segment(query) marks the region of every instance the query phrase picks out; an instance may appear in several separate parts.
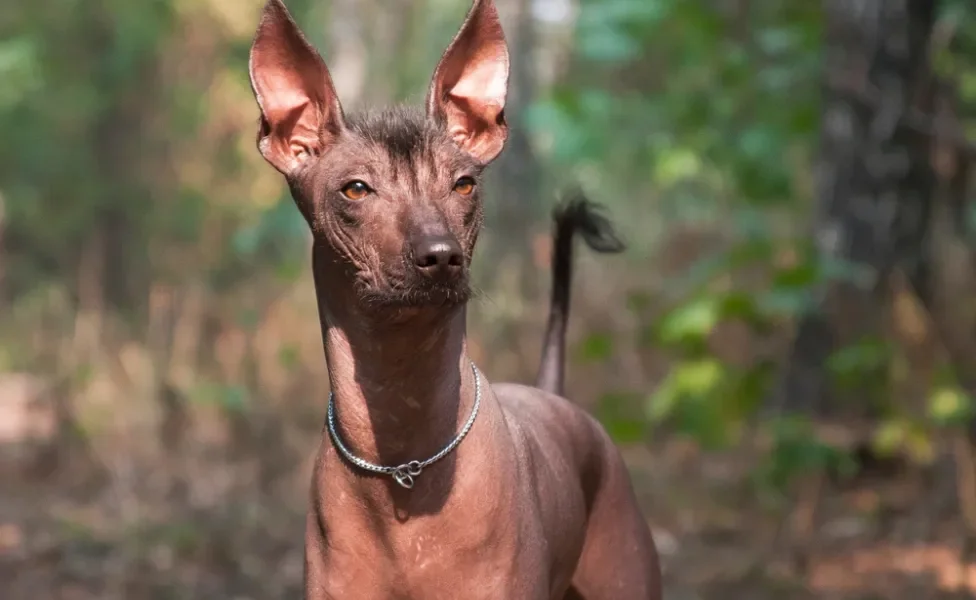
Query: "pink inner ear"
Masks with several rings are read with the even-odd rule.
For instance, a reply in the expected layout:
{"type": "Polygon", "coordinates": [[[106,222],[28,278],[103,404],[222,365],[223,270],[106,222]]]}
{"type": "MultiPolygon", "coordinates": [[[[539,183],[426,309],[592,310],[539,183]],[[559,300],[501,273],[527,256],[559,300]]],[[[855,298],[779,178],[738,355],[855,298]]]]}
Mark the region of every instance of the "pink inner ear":
{"type": "Polygon", "coordinates": [[[270,129],[265,148],[272,152],[276,160],[286,166],[291,166],[308,156],[320,153],[322,149],[320,102],[299,85],[295,85],[294,77],[289,73],[278,71],[265,72],[261,78],[261,87],[268,92],[264,93],[265,117],[270,129]]]}
{"type": "Polygon", "coordinates": [[[469,154],[486,163],[490,161],[501,152],[508,132],[503,123],[498,122],[502,107],[495,105],[484,105],[477,108],[461,99],[451,99],[446,108],[446,113],[449,133],[456,145],[469,154]]]}
{"type": "Polygon", "coordinates": [[[266,159],[286,175],[308,156],[321,153],[342,126],[342,112],[326,66],[317,52],[306,40],[280,0],[268,0],[250,52],[249,69],[253,90],[262,113],[263,121],[259,148],[266,159]]]}
{"type": "Polygon", "coordinates": [[[273,103],[268,107],[266,117],[273,125],[273,129],[276,134],[290,138],[290,147],[302,147],[311,153],[318,145],[319,112],[316,107],[316,100],[303,90],[293,85],[287,75],[276,74],[268,78],[269,89],[275,90],[273,103]]]}
{"type": "Polygon", "coordinates": [[[481,160],[488,161],[500,152],[506,136],[499,117],[504,108],[508,75],[507,55],[503,46],[492,45],[481,49],[466,62],[462,71],[445,99],[444,108],[450,134],[459,147],[481,160]]]}
{"type": "Polygon", "coordinates": [[[496,105],[499,109],[503,106],[506,93],[508,64],[504,49],[500,53],[494,46],[480,50],[476,55],[469,58],[457,82],[449,92],[451,96],[468,99],[481,98],[484,105],[496,105]]]}
{"type": "Polygon", "coordinates": [[[443,117],[454,141],[465,151],[486,164],[494,159],[501,150],[507,136],[507,130],[503,116],[508,82],[509,56],[498,16],[492,0],[476,0],[468,17],[442,58],[435,72],[428,98],[428,111],[432,116],[443,117]]]}

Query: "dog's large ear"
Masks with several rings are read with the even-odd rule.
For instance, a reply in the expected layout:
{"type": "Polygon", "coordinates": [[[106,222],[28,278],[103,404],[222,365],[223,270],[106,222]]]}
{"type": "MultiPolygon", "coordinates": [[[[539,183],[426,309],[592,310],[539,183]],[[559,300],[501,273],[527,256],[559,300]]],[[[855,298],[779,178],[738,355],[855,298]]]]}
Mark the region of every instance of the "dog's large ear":
{"type": "Polygon", "coordinates": [[[251,87],[261,111],[258,147],[265,159],[285,175],[293,173],[304,161],[325,151],[343,127],[343,113],[328,70],[322,58],[305,38],[281,0],[267,0],[250,52],[249,69],[251,87]]]}
{"type": "Polygon", "coordinates": [[[461,28],[442,57],[435,71],[427,99],[427,109],[430,116],[445,122],[452,137],[460,148],[484,164],[496,158],[503,148],[508,132],[504,111],[509,75],[509,54],[496,8],[492,0],[476,0],[461,28]]]}

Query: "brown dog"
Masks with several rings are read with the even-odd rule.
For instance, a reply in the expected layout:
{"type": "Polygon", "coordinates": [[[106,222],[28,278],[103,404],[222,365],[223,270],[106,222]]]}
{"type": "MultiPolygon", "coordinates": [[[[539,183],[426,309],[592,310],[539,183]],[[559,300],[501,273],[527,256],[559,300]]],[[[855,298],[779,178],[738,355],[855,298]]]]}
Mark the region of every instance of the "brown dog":
{"type": "Polygon", "coordinates": [[[489,386],[469,361],[465,345],[469,263],[481,223],[480,182],[483,169],[500,153],[508,133],[504,117],[509,57],[493,1],[478,0],[436,68],[424,111],[401,108],[350,118],[343,113],[326,65],[300,32],[280,0],[268,0],[250,54],[250,77],[261,114],[258,148],[284,176],[314,236],[313,269],[331,384],[329,423],[316,464],[307,524],[305,596],[312,599],[525,600],[580,598],[595,600],[640,600],[661,598],[658,558],[619,453],[596,421],[561,397],[564,341],[569,295],[571,238],[577,228],[596,250],[616,250],[610,227],[586,202],[573,202],[557,215],[553,308],[539,382],[548,391],[512,384],[489,386]]]}

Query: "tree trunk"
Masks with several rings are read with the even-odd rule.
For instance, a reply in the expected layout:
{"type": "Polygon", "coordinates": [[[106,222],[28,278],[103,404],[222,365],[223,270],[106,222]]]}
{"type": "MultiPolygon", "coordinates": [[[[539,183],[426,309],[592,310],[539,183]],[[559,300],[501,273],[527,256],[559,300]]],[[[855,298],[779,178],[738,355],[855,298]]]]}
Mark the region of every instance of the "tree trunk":
{"type": "Polygon", "coordinates": [[[923,301],[931,297],[931,263],[926,241],[936,180],[930,163],[929,134],[907,124],[930,78],[928,47],[937,10],[938,0],[824,0],[827,21],[820,160],[817,176],[818,217],[814,233],[817,246],[822,255],[862,265],[871,275],[866,287],[842,282],[821,290],[820,311],[800,321],[789,365],[780,390],[780,405],[787,409],[821,413],[835,409],[834,395],[825,364],[832,351],[862,335],[876,333],[881,312],[877,307],[887,300],[887,279],[894,268],[902,268],[923,301]]]}

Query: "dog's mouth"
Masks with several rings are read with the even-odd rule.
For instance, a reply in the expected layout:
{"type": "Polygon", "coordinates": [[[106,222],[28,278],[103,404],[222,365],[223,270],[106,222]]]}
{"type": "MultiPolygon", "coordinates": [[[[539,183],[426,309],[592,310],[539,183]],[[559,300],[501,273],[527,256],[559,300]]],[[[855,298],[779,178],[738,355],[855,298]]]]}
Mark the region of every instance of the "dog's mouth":
{"type": "Polygon", "coordinates": [[[388,282],[381,286],[365,285],[362,290],[363,300],[371,306],[391,308],[447,308],[464,304],[469,301],[473,293],[466,275],[449,282],[412,282],[405,284],[398,282],[388,282]]]}

